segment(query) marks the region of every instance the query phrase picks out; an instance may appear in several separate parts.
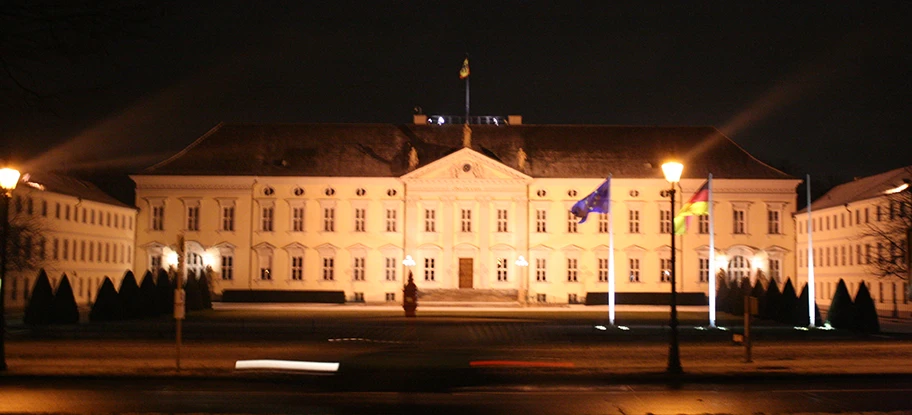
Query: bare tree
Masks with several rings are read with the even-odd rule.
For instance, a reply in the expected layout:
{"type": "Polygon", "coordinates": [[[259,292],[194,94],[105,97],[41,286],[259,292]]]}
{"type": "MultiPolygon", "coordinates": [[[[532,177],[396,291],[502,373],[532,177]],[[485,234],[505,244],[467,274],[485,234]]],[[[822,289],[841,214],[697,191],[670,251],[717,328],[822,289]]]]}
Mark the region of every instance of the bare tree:
{"type": "Polygon", "coordinates": [[[11,202],[7,251],[7,270],[12,271],[36,271],[46,265],[48,257],[47,249],[48,245],[46,229],[44,223],[31,204],[33,199],[28,198],[14,197],[11,202]]]}
{"type": "MultiPolygon", "coordinates": [[[[867,263],[868,272],[880,278],[895,278],[909,282],[909,272],[908,235],[912,226],[912,188],[908,187],[910,183],[906,179],[905,188],[899,187],[900,191],[883,195],[875,205],[875,220],[868,223],[860,236],[861,240],[865,241],[873,252],[867,263]]],[[[912,291],[907,290],[906,296],[912,296],[912,291]]],[[[912,289],[912,284],[906,285],[912,289]]]]}

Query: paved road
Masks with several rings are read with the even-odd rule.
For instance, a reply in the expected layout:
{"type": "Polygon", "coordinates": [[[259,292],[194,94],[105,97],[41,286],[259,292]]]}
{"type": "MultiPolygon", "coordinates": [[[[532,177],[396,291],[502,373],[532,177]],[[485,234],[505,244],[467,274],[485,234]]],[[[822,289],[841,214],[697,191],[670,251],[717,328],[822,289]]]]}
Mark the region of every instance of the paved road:
{"type": "Polygon", "coordinates": [[[878,411],[906,414],[912,412],[912,404],[908,399],[912,384],[908,379],[885,385],[870,379],[857,379],[817,384],[786,382],[770,382],[744,385],[706,384],[682,386],[609,384],[580,388],[559,387],[469,388],[443,393],[364,393],[360,392],[332,393],[302,391],[293,380],[248,382],[183,380],[96,380],[74,379],[68,382],[32,380],[11,385],[0,383],[4,398],[0,403],[0,413],[213,413],[258,414],[301,413],[347,414],[425,413],[444,414],[616,414],[623,415],[646,414],[699,414],[714,413],[741,414],[873,412],[878,411]]]}

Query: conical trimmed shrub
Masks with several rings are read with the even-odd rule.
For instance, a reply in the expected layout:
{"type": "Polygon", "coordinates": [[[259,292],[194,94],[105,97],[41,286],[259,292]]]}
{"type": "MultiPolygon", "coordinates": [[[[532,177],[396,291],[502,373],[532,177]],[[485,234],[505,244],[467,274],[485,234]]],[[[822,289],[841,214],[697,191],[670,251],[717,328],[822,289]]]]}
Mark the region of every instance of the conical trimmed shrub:
{"type": "Polygon", "coordinates": [[[138,284],[132,271],[128,269],[123,276],[118,294],[123,311],[123,315],[124,319],[138,319],[142,317],[144,313],[142,306],[138,284]]]}
{"type": "Polygon", "coordinates": [[[151,271],[147,270],[144,274],[139,287],[140,294],[139,299],[141,305],[143,317],[156,317],[159,313],[156,303],[156,288],[153,275],[151,271]]]}
{"type": "Polygon", "coordinates": [[[187,277],[187,281],[184,287],[185,289],[185,306],[187,311],[195,311],[203,309],[202,296],[200,291],[199,282],[195,271],[191,271],[187,277]]]}
{"type": "Polygon", "coordinates": [[[198,280],[199,288],[201,294],[202,304],[202,309],[212,309],[212,294],[210,285],[211,277],[211,273],[210,268],[202,272],[198,280]]]}
{"type": "Polygon", "coordinates": [[[856,315],[855,306],[851,298],[844,280],[839,281],[827,314],[827,323],[834,328],[843,329],[854,329],[856,325],[856,315]]]}
{"type": "Polygon", "coordinates": [[[54,295],[48,276],[44,269],[40,269],[25,311],[23,320],[25,324],[32,325],[46,325],[51,323],[52,319],[52,311],[54,295]]]}
{"type": "Polygon", "coordinates": [[[105,321],[115,321],[123,319],[123,311],[118,294],[113,283],[108,276],[104,280],[100,287],[96,296],[96,300],[90,312],[89,320],[94,322],[105,321]]]}
{"type": "Polygon", "coordinates": [[[51,322],[57,324],[77,324],[79,321],[79,313],[73,292],[72,287],[65,272],[62,276],[53,300],[51,322]]]}
{"type": "Polygon", "coordinates": [[[793,310],[796,306],[797,302],[797,296],[793,285],[790,279],[787,279],[779,299],[779,308],[776,310],[775,321],[785,324],[792,324],[793,310]]]}
{"type": "Polygon", "coordinates": [[[767,287],[765,298],[765,306],[761,315],[761,318],[769,320],[775,320],[777,315],[778,310],[781,305],[781,299],[782,295],[777,282],[772,280],[767,287]]]}
{"type": "MultiPolygon", "coordinates": [[[[808,285],[804,284],[793,312],[792,324],[799,327],[806,327],[810,325],[809,312],[809,292],[808,285]]],[[[815,300],[815,326],[819,326],[823,324],[819,308],[815,300]]]]}
{"type": "Polygon", "coordinates": [[[730,310],[729,298],[730,292],[729,294],[730,289],[728,285],[727,278],[723,277],[717,279],[718,285],[716,299],[716,311],[723,312],[729,312],[730,310]]]}
{"type": "Polygon", "coordinates": [[[758,277],[755,281],[755,283],[751,292],[751,297],[757,297],[758,308],[757,310],[753,310],[753,314],[757,316],[762,316],[765,311],[766,307],[766,290],[764,286],[764,283],[761,277],[762,274],[758,272],[758,277]]]}
{"type": "Polygon", "coordinates": [[[156,283],[156,306],[159,315],[167,315],[173,313],[174,301],[174,290],[173,283],[167,272],[163,269],[159,269],[157,274],[156,283]]]}
{"type": "Polygon", "coordinates": [[[866,284],[862,281],[856,294],[854,303],[856,312],[855,329],[860,332],[869,334],[874,333],[880,333],[879,320],[875,304],[871,296],[866,284]]]}

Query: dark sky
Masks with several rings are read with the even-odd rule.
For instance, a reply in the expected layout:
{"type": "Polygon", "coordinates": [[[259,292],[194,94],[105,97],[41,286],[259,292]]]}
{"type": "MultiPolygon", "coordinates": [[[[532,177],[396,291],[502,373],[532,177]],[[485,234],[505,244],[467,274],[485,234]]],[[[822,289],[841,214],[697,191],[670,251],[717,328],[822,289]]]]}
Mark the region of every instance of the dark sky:
{"type": "Polygon", "coordinates": [[[462,114],[465,84],[457,78],[461,61],[468,51],[471,63],[472,114],[481,115],[519,114],[532,124],[714,125],[762,160],[794,173],[851,178],[912,164],[912,39],[910,2],[758,1],[688,2],[481,2],[331,1],[325,2],[228,0],[185,5],[183,1],[153,7],[121,32],[100,40],[105,53],[65,59],[53,56],[24,66],[26,84],[46,96],[33,105],[9,105],[0,117],[5,153],[14,148],[31,168],[112,166],[136,171],[177,152],[220,122],[360,122],[409,123],[416,104],[429,113],[462,114]]]}

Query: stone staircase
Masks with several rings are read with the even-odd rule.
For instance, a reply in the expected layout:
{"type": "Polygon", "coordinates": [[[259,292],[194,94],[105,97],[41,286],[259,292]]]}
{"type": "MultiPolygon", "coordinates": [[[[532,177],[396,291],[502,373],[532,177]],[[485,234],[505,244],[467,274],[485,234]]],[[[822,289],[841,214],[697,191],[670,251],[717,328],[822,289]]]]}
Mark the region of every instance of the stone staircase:
{"type": "Polygon", "coordinates": [[[467,305],[471,304],[490,305],[516,305],[518,292],[516,289],[419,289],[418,296],[419,307],[421,304],[438,305],[467,305]]]}

